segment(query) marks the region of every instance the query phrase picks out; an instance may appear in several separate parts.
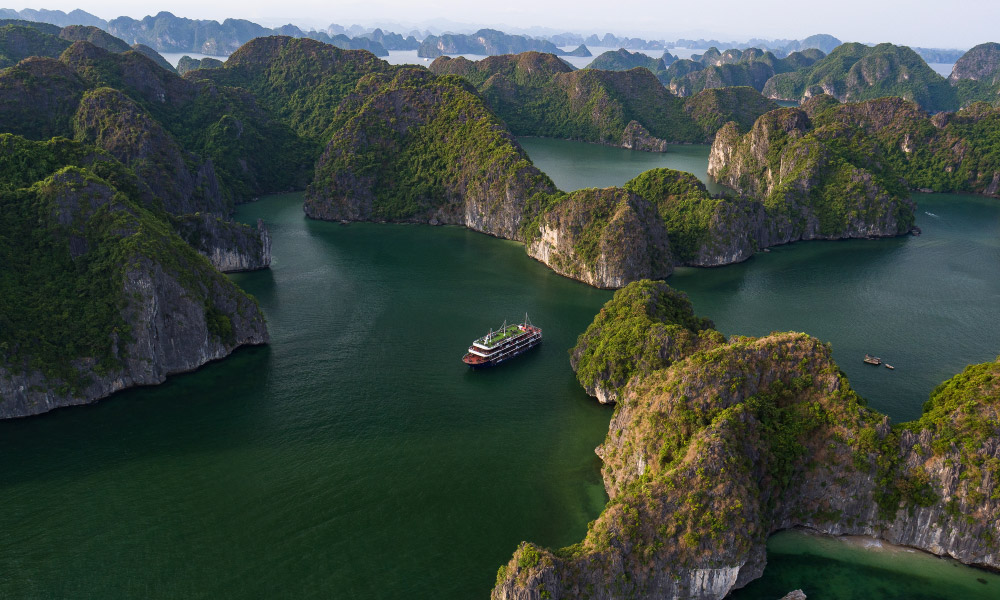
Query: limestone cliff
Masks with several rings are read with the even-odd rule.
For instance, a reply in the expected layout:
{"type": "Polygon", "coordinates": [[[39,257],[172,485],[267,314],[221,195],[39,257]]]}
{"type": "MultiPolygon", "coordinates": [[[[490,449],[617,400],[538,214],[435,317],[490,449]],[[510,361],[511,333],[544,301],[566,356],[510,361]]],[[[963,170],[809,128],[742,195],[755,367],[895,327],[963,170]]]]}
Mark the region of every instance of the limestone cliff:
{"type": "Polygon", "coordinates": [[[731,264],[745,260],[761,249],[757,235],[768,227],[769,217],[761,204],[742,197],[712,196],[697,178],[689,173],[665,169],[652,169],[627,182],[624,187],[638,194],[653,204],[666,227],[675,264],[704,267],[731,264]]]}
{"type": "Polygon", "coordinates": [[[618,288],[636,280],[652,277],[664,277],[672,273],[672,262],[667,233],[653,206],[640,197],[621,188],[579,190],[557,198],[528,227],[526,244],[528,255],[546,264],[558,273],[600,288],[618,288]]]}
{"type": "Polygon", "coordinates": [[[196,157],[185,154],[170,134],[144,110],[122,92],[109,88],[98,88],[84,94],[78,106],[73,122],[76,139],[93,144],[107,151],[133,170],[160,202],[164,210],[173,214],[191,213],[201,211],[225,214],[230,210],[223,197],[211,160],[199,164],[196,157]]]}
{"type": "Polygon", "coordinates": [[[524,542],[498,574],[493,599],[580,598],[720,599],[761,575],[766,562],[765,541],[772,532],[798,525],[833,534],[863,534],[957,558],[962,562],[996,568],[1000,563],[1000,429],[996,423],[1000,408],[1000,361],[972,367],[935,390],[921,420],[892,427],[887,418],[865,407],[831,358],[829,347],[802,333],[776,333],[763,338],[734,337],[728,341],[704,329],[695,338],[692,323],[699,325],[688,306],[664,285],[645,280],[618,291],[573,351],[590,358],[576,362],[579,372],[596,364],[598,380],[615,371],[628,375],[605,441],[596,451],[604,463],[602,473],[610,501],[581,543],[553,551],[524,542]],[[672,330],[650,349],[643,331],[672,330]]]}
{"type": "Polygon", "coordinates": [[[429,66],[433,73],[459,75],[474,85],[487,103],[516,134],[571,139],[644,150],[663,151],[668,143],[711,141],[718,127],[730,120],[752,123],[758,116],[775,107],[755,90],[732,88],[698,98],[681,99],[668,92],[649,68],[635,68],[624,71],[593,69],[576,70],[552,54],[527,52],[517,55],[494,56],[475,62],[462,58],[439,57],[429,66]],[[639,131],[649,143],[637,143],[636,136],[639,131]]]}
{"type": "Polygon", "coordinates": [[[642,281],[627,286],[615,293],[614,301],[606,304],[585,332],[581,334],[570,355],[570,363],[584,389],[602,403],[614,403],[634,376],[666,367],[699,349],[710,348],[724,343],[724,338],[712,329],[714,325],[710,320],[696,317],[686,295],[671,288],[663,282],[642,281]]]}
{"type": "Polygon", "coordinates": [[[128,198],[126,194],[86,169],[68,167],[29,187],[1,191],[8,214],[0,225],[0,256],[19,276],[4,281],[0,335],[0,419],[38,414],[57,407],[92,402],[127,387],[160,383],[170,374],[188,371],[225,356],[241,345],[267,343],[268,335],[258,305],[179,238],[168,225],[128,198]]]}
{"type": "Polygon", "coordinates": [[[953,85],[962,80],[971,80],[983,82],[989,85],[994,85],[1000,83],[1000,43],[989,42],[977,45],[967,52],[955,62],[953,69],[948,79],[953,85]]]}
{"type": "Polygon", "coordinates": [[[359,80],[357,90],[340,104],[337,117],[343,123],[317,163],[315,180],[308,188],[304,210],[309,217],[330,220],[369,220],[461,224],[478,231],[509,239],[519,239],[525,203],[535,194],[555,191],[550,179],[535,168],[507,129],[457,77],[438,77],[423,70],[403,69],[393,75],[371,74],[359,80]]]}
{"type": "Polygon", "coordinates": [[[958,100],[955,91],[944,78],[932,70],[917,53],[907,47],[884,43],[873,46],[856,43],[846,43],[839,46],[828,55],[805,68],[775,75],[767,81],[762,90],[763,95],[773,99],[803,101],[815,95],[826,94],[843,101],[854,102],[890,96],[900,97],[913,102],[932,112],[958,109],[958,100]]]}
{"type": "Polygon", "coordinates": [[[257,220],[256,228],[226,220],[207,213],[182,215],[171,220],[181,238],[209,260],[215,268],[224,273],[256,270],[268,268],[271,262],[271,239],[269,231],[261,219],[257,220]]]}
{"type": "Polygon", "coordinates": [[[893,236],[907,233],[912,226],[914,205],[905,189],[890,174],[878,169],[844,142],[849,132],[834,123],[813,131],[806,111],[794,108],[774,110],[759,118],[749,133],[741,135],[733,123],[720,130],[712,147],[709,162],[709,174],[742,194],[760,202],[768,216],[752,234],[760,248],[798,240],[893,236]]]}

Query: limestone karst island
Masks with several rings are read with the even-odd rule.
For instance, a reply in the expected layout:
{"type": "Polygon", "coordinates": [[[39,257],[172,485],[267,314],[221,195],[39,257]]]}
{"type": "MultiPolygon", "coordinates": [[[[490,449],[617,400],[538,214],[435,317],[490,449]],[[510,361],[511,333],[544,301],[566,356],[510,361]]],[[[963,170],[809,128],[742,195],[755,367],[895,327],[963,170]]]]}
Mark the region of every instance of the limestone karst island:
{"type": "Polygon", "coordinates": [[[177,3],[59,0],[0,12],[0,599],[37,600],[327,598],[461,600],[997,600],[1000,596],[1000,45],[1000,5],[964,0],[941,6],[895,0],[846,0],[835,7],[781,2],[658,3],[402,2],[177,3]]]}

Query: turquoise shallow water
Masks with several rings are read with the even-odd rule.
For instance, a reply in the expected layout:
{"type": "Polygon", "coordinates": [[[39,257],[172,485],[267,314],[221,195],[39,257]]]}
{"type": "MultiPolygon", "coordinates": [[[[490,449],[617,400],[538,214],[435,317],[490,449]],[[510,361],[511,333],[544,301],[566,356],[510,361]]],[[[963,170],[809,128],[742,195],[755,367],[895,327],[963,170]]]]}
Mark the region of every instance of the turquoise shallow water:
{"type": "Polygon", "coordinates": [[[764,576],[730,595],[733,600],[776,600],[792,590],[802,589],[810,600],[994,600],[1000,596],[1000,575],[971,568],[949,559],[944,559],[911,549],[883,545],[868,538],[832,538],[801,531],[783,531],[768,540],[768,565],[764,576]]]}
{"type": "MultiPolygon", "coordinates": [[[[0,425],[0,598],[486,598],[496,571],[522,539],[557,547],[579,541],[606,501],[593,448],[603,439],[611,411],[583,395],[569,368],[566,352],[610,295],[558,276],[533,260],[516,244],[452,227],[318,223],[303,218],[300,195],[274,196],[240,208],[239,219],[267,219],[274,238],[274,266],[268,271],[236,275],[233,280],[258,297],[269,321],[272,345],[238,351],[233,357],[157,387],[128,391],[101,403],[0,425]],[[545,330],[545,343],[536,351],[495,371],[470,373],[459,361],[467,342],[503,320],[526,312],[545,330]]],[[[931,386],[966,364],[1000,353],[997,331],[998,207],[991,199],[935,197],[921,200],[924,237],[872,242],[812,243],[787,246],[735,267],[678,272],[670,282],[691,294],[699,313],[712,317],[727,334],[799,328],[831,341],[842,365],[873,405],[903,416],[915,414],[931,386]],[[897,373],[857,370],[849,343],[873,347],[872,337],[851,341],[883,321],[887,332],[920,332],[905,356],[874,347],[897,363],[897,373]],[[848,324],[873,309],[880,318],[857,331],[848,324]],[[915,364],[944,372],[920,373],[915,364]]],[[[816,553],[807,543],[785,547],[772,540],[771,565],[762,581],[740,598],[774,598],[810,580],[810,598],[900,598],[924,568],[900,554],[886,564],[852,547],[845,556],[816,553]]],[[[626,156],[618,149],[564,142],[551,147],[566,165],[586,164],[590,185],[620,184],[652,164],[687,168],[704,177],[707,146],[686,146],[665,155],[626,156]]],[[[1000,589],[993,576],[953,567],[929,576],[926,598],[948,598],[949,585],[963,590],[981,576],[1000,589]]],[[[548,164],[527,139],[523,145],[564,190],[579,187],[577,172],[548,164]]]]}

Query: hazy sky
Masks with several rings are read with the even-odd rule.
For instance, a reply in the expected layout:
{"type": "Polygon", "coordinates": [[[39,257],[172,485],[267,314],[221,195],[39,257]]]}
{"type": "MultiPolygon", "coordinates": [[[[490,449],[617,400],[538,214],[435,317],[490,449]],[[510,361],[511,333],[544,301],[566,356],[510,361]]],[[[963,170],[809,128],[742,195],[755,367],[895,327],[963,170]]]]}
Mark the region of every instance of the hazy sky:
{"type": "Polygon", "coordinates": [[[985,41],[999,41],[1000,1],[996,0],[805,0],[718,0],[703,2],[608,0],[425,0],[283,0],[276,2],[252,0],[206,2],[201,0],[33,0],[32,8],[72,10],[77,7],[107,19],[122,15],[138,18],[164,10],[184,17],[222,20],[228,17],[244,18],[271,25],[286,21],[320,28],[334,22],[342,25],[393,22],[416,25],[442,19],[457,23],[528,28],[535,25],[563,31],[608,32],[671,40],[680,37],[711,37],[739,41],[754,37],[799,39],[814,33],[829,33],[845,41],[890,42],[914,46],[966,48],[985,41]]]}

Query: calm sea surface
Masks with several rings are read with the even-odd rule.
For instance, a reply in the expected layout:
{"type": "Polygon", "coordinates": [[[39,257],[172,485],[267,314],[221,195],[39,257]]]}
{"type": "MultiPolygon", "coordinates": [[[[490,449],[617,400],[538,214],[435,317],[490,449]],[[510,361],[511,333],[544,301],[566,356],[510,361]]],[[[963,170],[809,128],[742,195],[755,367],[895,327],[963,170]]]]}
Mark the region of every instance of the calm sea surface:
{"type": "MultiPolygon", "coordinates": [[[[486,598],[497,570],[522,539],[558,547],[578,541],[606,502],[594,448],[604,437],[611,411],[586,397],[575,382],[565,352],[611,294],[562,278],[526,256],[519,245],[453,227],[320,223],[303,218],[300,194],[269,197],[239,208],[238,219],[265,218],[273,235],[273,268],[232,278],[261,301],[273,341],[157,387],[128,391],[93,406],[65,409],[35,418],[0,423],[0,598],[486,598]],[[546,331],[542,347],[494,371],[469,372],[459,360],[470,339],[525,312],[546,331]]],[[[670,280],[727,334],[800,329],[832,342],[838,361],[872,405],[899,418],[914,418],[932,386],[968,363],[988,360],[1000,352],[1000,203],[976,197],[918,197],[923,237],[887,241],[797,244],[759,255],[742,265],[709,270],[682,270],[670,280]],[[897,370],[865,369],[859,359],[865,350],[883,355],[897,370]]],[[[997,597],[999,578],[916,553],[880,552],[791,532],[772,539],[766,576],[739,598],[774,598],[801,586],[814,598],[898,598],[997,597]],[[928,569],[928,559],[948,568],[928,569]]],[[[704,177],[707,146],[681,146],[662,156],[540,139],[523,139],[523,146],[562,189],[619,184],[653,165],[684,168],[704,177]]]]}

